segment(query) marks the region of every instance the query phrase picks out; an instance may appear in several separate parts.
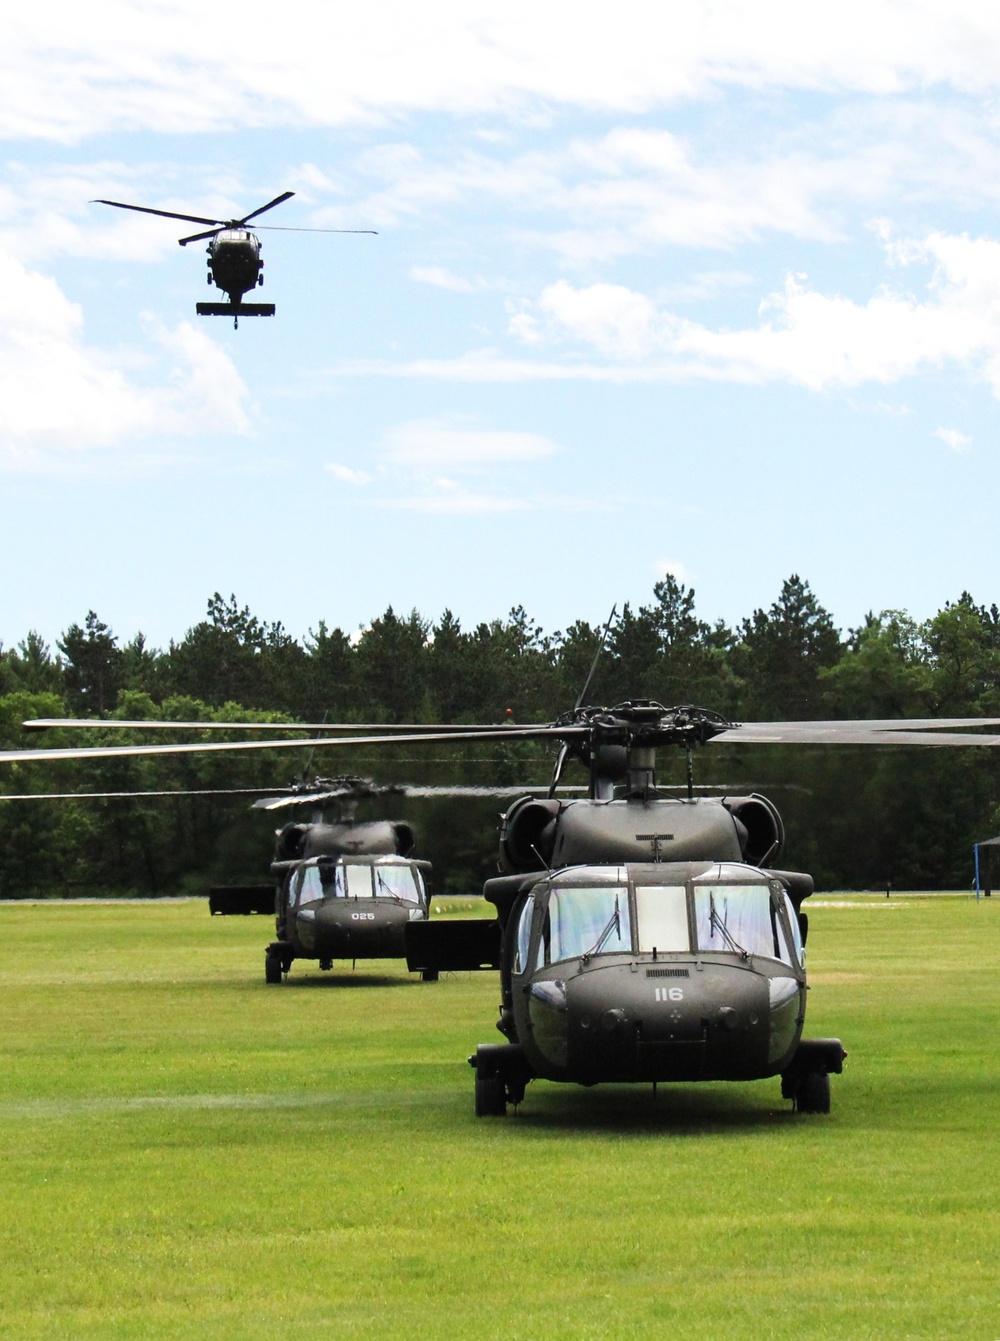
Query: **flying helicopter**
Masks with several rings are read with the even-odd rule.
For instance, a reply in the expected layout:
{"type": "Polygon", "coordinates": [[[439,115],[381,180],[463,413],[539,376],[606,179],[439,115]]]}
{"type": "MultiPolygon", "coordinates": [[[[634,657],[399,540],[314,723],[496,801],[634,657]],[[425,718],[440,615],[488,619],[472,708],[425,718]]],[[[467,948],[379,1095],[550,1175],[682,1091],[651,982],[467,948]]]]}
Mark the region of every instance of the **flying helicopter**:
{"type": "MultiPolygon", "coordinates": [[[[211,225],[208,230],[179,239],[179,245],[209,239],[207,283],[221,289],[228,297],[227,303],[200,302],[196,304],[196,314],[207,316],[233,316],[236,329],[239,316],[274,316],[274,303],[243,303],[244,294],[264,283],[260,239],[245,226],[252,220],[294,196],[294,192],[286,191],[266,204],[240,218],[225,221],[102,199],[89,202],[190,222],[211,225]]],[[[278,226],[258,225],[259,230],[278,231],[375,234],[375,230],[289,228],[278,226]]]]}
{"type": "MultiPolygon", "coordinates": [[[[476,1115],[499,1116],[522,1101],[532,1079],[583,1084],[763,1079],[780,1075],[782,1095],[803,1112],[829,1112],[831,1075],[841,1072],[845,1053],[839,1038],[804,1039],[807,919],[801,905],[814,889],[810,875],[776,868],[784,831],[777,808],[763,796],[696,796],[692,778],[692,752],[711,743],[961,746],[997,747],[1000,737],[976,731],[1000,724],[997,718],[735,723],[707,709],[635,699],[609,708],[580,704],[556,721],[529,725],[373,728],[378,732],[313,740],[254,741],[0,752],[0,763],[11,757],[111,757],[121,754],[188,753],[199,749],[300,748],[305,744],[359,745],[522,738],[559,744],[548,795],[519,797],[501,819],[500,876],[487,881],[483,892],[498,912],[495,921],[433,922],[415,918],[404,930],[408,967],[421,972],[500,967],[500,1043],[481,1044],[469,1059],[475,1070],[476,1115]],[[687,764],[686,796],[669,796],[655,784],[656,750],[670,745],[684,750],[687,764]],[[568,761],[581,763],[589,774],[588,796],[572,801],[555,796],[568,761]]],[[[40,721],[29,725],[71,725],[65,721],[40,721]]]]}

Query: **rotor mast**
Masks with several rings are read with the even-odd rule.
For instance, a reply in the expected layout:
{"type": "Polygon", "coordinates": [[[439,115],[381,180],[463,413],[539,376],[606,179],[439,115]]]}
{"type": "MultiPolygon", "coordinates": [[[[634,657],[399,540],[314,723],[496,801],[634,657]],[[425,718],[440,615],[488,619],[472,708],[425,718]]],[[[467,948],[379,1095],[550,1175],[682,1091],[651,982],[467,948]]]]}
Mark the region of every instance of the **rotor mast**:
{"type": "Polygon", "coordinates": [[[685,750],[688,799],[693,801],[693,749],[735,725],[716,713],[689,704],[668,708],[654,700],[626,701],[610,709],[581,708],[566,716],[576,724],[590,727],[590,738],[577,746],[574,752],[589,767],[591,800],[613,800],[616,783],[625,782],[628,797],[645,797],[655,792],[656,748],[662,745],[675,745],[685,750]]]}

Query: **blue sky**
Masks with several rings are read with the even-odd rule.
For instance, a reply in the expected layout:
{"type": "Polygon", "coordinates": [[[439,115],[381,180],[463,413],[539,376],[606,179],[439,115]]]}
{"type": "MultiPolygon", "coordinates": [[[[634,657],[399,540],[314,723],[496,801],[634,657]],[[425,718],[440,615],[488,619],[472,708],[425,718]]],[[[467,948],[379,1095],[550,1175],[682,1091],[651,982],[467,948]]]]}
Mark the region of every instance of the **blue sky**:
{"type": "Polygon", "coordinates": [[[50,640],[92,608],[125,639],[141,629],[155,646],[183,636],[216,589],[301,637],[321,619],[351,631],[391,606],[435,618],[448,607],[468,626],[522,604],[549,631],[646,599],[666,570],[696,589],[699,614],[732,622],[775,599],[783,577],[799,571],[844,629],[883,607],[926,617],[967,587],[980,602],[1000,601],[1000,568],[988,510],[999,486],[997,400],[1000,390],[1000,17],[973,3],[844,3],[835,15],[793,3],[631,4],[616,11],[565,4],[379,3],[352,10],[296,0],[282,6],[57,2],[2,20],[0,239],[0,550],[7,578],[0,636],[9,645],[34,627],[50,640]],[[297,194],[269,218],[281,226],[378,229],[378,237],[261,232],[273,319],[231,324],[194,315],[206,289],[203,251],[176,246],[185,226],[87,203],[98,196],[218,217],[244,213],[289,188],[297,194]]]}

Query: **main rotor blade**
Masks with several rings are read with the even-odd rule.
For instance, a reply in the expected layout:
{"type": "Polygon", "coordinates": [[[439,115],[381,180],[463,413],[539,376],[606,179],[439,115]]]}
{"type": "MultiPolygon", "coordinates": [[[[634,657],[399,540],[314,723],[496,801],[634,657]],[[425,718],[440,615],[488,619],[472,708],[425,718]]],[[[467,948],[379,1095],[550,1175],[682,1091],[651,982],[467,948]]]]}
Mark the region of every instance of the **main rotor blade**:
{"type": "Polygon", "coordinates": [[[1000,726],[1000,718],[978,719],[926,719],[870,721],[759,723],[746,723],[721,731],[711,739],[728,744],[788,744],[964,746],[995,746],[1000,744],[1000,736],[957,732],[948,728],[971,726],[1000,726]]]}
{"type": "Polygon", "coordinates": [[[200,240],[217,236],[222,231],[228,226],[223,224],[221,227],[215,228],[177,240],[181,246],[185,246],[190,242],[200,240]]]}
{"type": "MultiPolygon", "coordinates": [[[[520,796],[536,793],[548,793],[548,783],[496,786],[405,786],[406,797],[426,798],[437,797],[497,797],[520,796]]],[[[574,785],[561,788],[565,793],[582,793],[588,791],[587,787],[574,785]]]]}
{"type": "Polygon", "coordinates": [[[186,214],[139,206],[103,199],[96,199],[89,203],[103,203],[110,206],[185,221],[207,224],[218,224],[225,228],[225,221],[186,214]]]}
{"type": "MultiPolygon", "coordinates": [[[[510,731],[512,727],[494,723],[444,725],[432,724],[333,723],[265,722],[258,723],[250,722],[135,720],[108,719],[41,718],[24,720],[21,725],[28,730],[83,727],[102,728],[210,730],[309,731],[377,731],[381,733],[442,733],[450,731],[510,731]]],[[[521,724],[526,727],[549,729],[550,723],[521,724]]]]}
{"type": "Polygon", "coordinates": [[[238,223],[243,224],[269,210],[288,199],[292,197],[295,193],[292,191],[286,191],[266,204],[245,216],[238,223]]]}
{"type": "Polygon", "coordinates": [[[376,745],[433,741],[474,741],[496,739],[538,739],[588,735],[587,727],[496,727],[483,731],[467,730],[451,732],[392,736],[328,737],[311,739],[192,743],[181,743],[148,746],[82,747],[29,750],[0,750],[0,763],[82,759],[116,758],[276,749],[300,749],[311,746],[333,746],[376,745]]]}
{"type": "Polygon", "coordinates": [[[69,799],[123,799],[148,797],[205,796],[246,796],[273,795],[274,789],[255,788],[251,789],[184,789],[102,792],[64,792],[56,793],[0,794],[0,802],[69,799]]]}
{"type": "Polygon", "coordinates": [[[292,231],[318,233],[359,234],[378,235],[377,230],[357,229],[344,229],[314,228],[287,226],[279,226],[257,225],[254,231],[292,231]]]}
{"type": "Polygon", "coordinates": [[[285,795],[272,795],[254,802],[252,809],[273,810],[307,804],[315,807],[329,801],[347,798],[357,801],[405,795],[409,789],[400,784],[383,784],[361,779],[352,779],[324,787],[312,788],[297,788],[285,795]]]}
{"type": "Polygon", "coordinates": [[[828,719],[758,722],[750,722],[741,724],[756,730],[791,729],[821,729],[837,732],[843,729],[849,730],[864,729],[876,731],[949,729],[996,725],[1000,725],[1000,717],[930,717],[926,718],[856,719],[828,719]]]}
{"type": "MultiPolygon", "coordinates": [[[[125,791],[0,794],[0,802],[71,799],[118,799],[202,796],[256,796],[282,803],[302,803],[347,793],[319,793],[315,796],[297,794],[291,797],[276,797],[274,788],[227,788],[223,789],[177,789],[125,791]]],[[[464,798],[469,797],[505,797],[548,792],[548,783],[501,786],[403,786],[385,789],[421,799],[436,797],[464,798]]],[[[733,784],[716,783],[696,786],[694,790],[733,794],[733,784]]],[[[796,784],[767,783],[761,784],[771,790],[780,789],[812,794],[809,790],[796,784]]],[[[560,786],[561,793],[583,793],[589,791],[585,785],[560,786]]],[[[656,791],[686,790],[685,784],[660,784],[656,791]]],[[[273,809],[258,802],[252,808],[273,809]]],[[[746,788],[752,784],[735,784],[746,788]]]]}
{"type": "MultiPolygon", "coordinates": [[[[591,726],[541,724],[533,726],[507,726],[413,729],[396,734],[380,728],[378,734],[278,740],[168,744],[148,746],[86,747],[0,751],[0,762],[25,762],[41,760],[130,757],[272,749],[301,749],[313,746],[339,747],[427,742],[470,742],[511,739],[568,740],[592,737],[591,726]]],[[[766,723],[735,725],[719,732],[713,739],[731,744],[804,744],[960,746],[994,747],[1000,745],[1000,736],[940,730],[958,725],[1000,725],[1000,718],[975,719],[927,719],[871,721],[766,723]],[[911,729],[915,726],[935,729],[911,729]]]]}

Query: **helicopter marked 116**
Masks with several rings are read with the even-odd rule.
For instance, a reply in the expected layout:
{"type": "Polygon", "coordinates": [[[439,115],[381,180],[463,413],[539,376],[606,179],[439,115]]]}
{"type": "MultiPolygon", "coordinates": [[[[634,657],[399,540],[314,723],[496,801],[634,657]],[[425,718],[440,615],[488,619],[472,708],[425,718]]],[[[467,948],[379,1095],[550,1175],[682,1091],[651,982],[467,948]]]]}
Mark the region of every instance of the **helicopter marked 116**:
{"type": "MultiPolygon", "coordinates": [[[[286,191],[263,206],[238,219],[225,221],[101,199],[90,202],[184,221],[214,225],[206,231],[179,239],[179,245],[185,246],[190,242],[209,239],[207,282],[226,292],[228,303],[196,303],[196,314],[210,316],[233,316],[235,329],[239,316],[274,316],[274,303],[243,303],[244,295],[264,282],[260,240],[255,233],[245,227],[248,222],[292,197],[296,193],[286,191]]],[[[272,231],[376,234],[374,230],[315,229],[257,225],[272,231]]]]}
{"type": "MultiPolygon", "coordinates": [[[[287,748],[523,738],[560,743],[547,796],[521,795],[501,817],[499,876],[487,881],[483,893],[496,910],[496,920],[408,920],[403,932],[409,968],[428,974],[500,965],[499,1029],[505,1042],[481,1044],[473,1055],[476,1114],[497,1117],[522,1100],[531,1079],[579,1083],[781,1079],[781,1092],[802,1112],[828,1112],[831,1073],[840,1073],[845,1055],[840,1039],[804,1039],[808,920],[801,906],[814,889],[810,875],[776,868],[784,830],[777,808],[761,794],[694,796],[692,750],[709,742],[997,747],[1000,737],[977,730],[1000,725],[1000,719],[896,719],[738,724],[702,708],[635,699],[607,708],[578,703],[557,721],[529,726],[350,728],[361,733],[314,739],[0,752],[0,760],[183,753],[204,749],[287,748]],[[687,754],[687,796],[668,796],[655,783],[656,748],[678,746],[687,754]],[[556,797],[565,764],[572,758],[590,775],[586,798],[556,797]]],[[[328,730],[328,724],[289,724],[289,729],[328,730]]],[[[253,723],[216,723],[218,727],[257,729],[253,723]]],[[[178,723],[146,723],[142,726],[176,730],[178,723]]]]}

